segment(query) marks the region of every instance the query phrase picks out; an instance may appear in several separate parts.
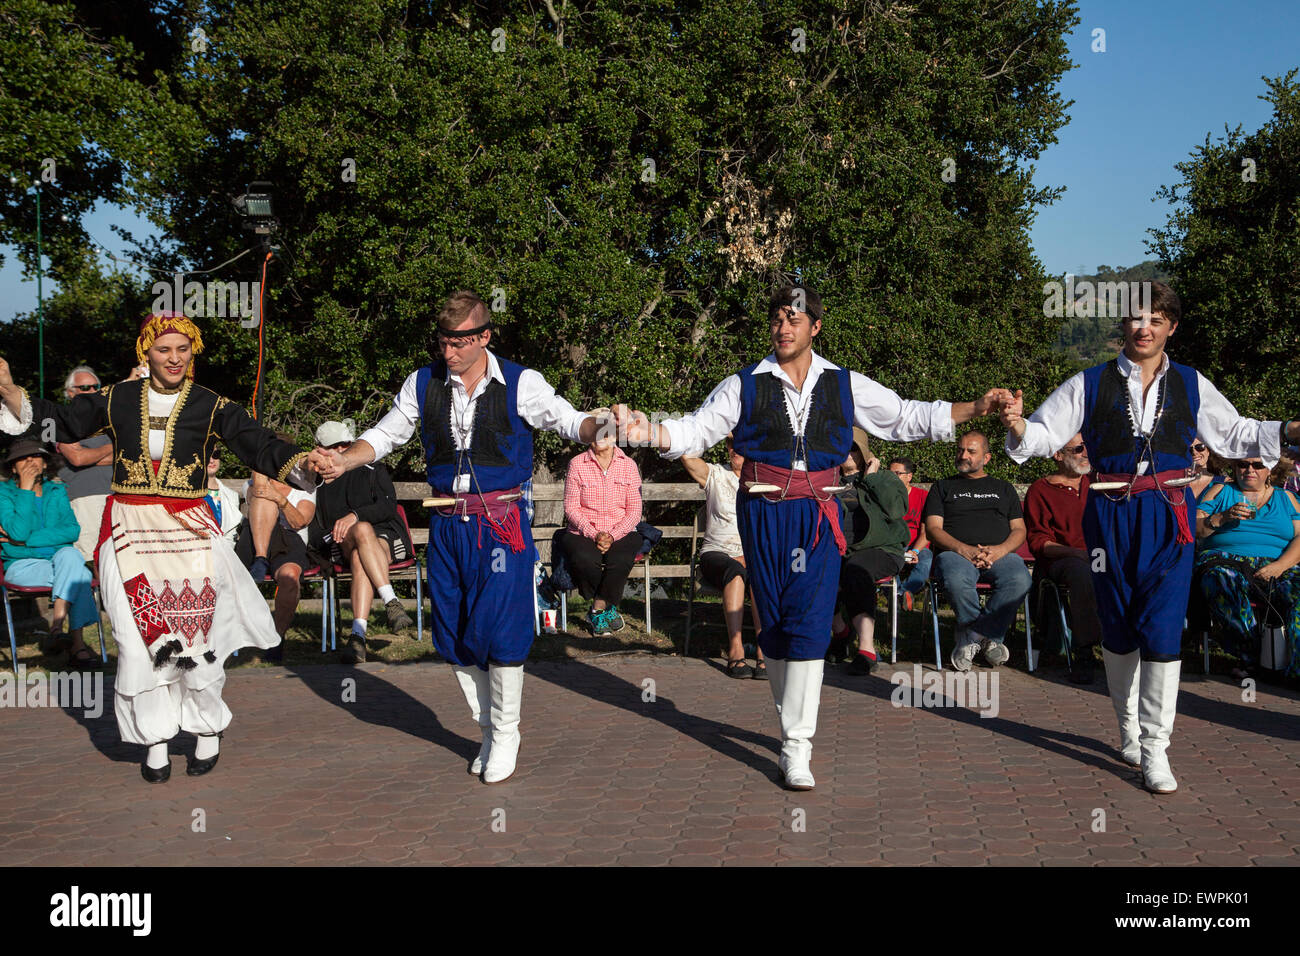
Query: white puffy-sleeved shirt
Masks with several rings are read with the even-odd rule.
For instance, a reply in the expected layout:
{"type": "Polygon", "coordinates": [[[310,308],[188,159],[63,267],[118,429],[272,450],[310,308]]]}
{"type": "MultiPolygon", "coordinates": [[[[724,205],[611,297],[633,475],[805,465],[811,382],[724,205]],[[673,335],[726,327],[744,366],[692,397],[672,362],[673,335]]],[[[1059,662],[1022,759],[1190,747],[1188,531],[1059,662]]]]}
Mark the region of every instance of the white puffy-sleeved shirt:
{"type": "MultiPolygon", "coordinates": [[[[850,370],[850,385],[854,406],[854,424],[876,437],[886,440],[904,442],[920,440],[951,441],[955,435],[950,403],[944,401],[924,402],[902,399],[896,393],[864,375],[850,370]]],[[[741,411],[741,372],[722,380],[695,413],[659,423],[669,436],[669,449],[660,453],[666,458],[700,455],[726,436],[738,424],[741,411]]],[[[771,374],[782,383],[787,412],[795,434],[801,434],[806,423],[813,390],[823,371],[835,371],[840,368],[814,352],[802,388],[797,388],[773,355],[769,355],[756,365],[749,374],[771,374]]],[[[793,469],[806,470],[805,461],[794,461],[793,469]]]]}
{"type": "MultiPolygon", "coordinates": [[[[1196,424],[1198,436],[1214,452],[1230,460],[1259,456],[1270,469],[1277,463],[1281,453],[1280,422],[1242,418],[1235,408],[1208,379],[1197,372],[1199,407],[1196,424]]],[[[1016,463],[1023,463],[1032,457],[1051,457],[1082,429],[1085,410],[1084,373],[1080,372],[1056,389],[1026,420],[1026,432],[1018,442],[1013,433],[1007,433],[1006,452],[1016,463]]],[[[1160,370],[1143,398],[1141,367],[1121,353],[1117,360],[1119,371],[1126,381],[1132,408],[1142,408],[1141,432],[1135,427],[1134,436],[1151,431],[1154,426],[1161,380],[1170,370],[1170,359],[1163,355],[1160,370]]],[[[1144,474],[1150,463],[1138,462],[1138,474],[1144,474]]]]}
{"type": "MultiPolygon", "coordinates": [[[[581,442],[580,429],[588,415],[575,409],[535,370],[525,368],[520,375],[517,392],[516,412],[532,429],[553,431],[572,441],[581,442]]],[[[358,437],[373,447],[376,462],[410,440],[419,425],[421,398],[417,393],[417,371],[408,376],[395,399],[393,408],[375,425],[358,437]]],[[[457,449],[471,446],[475,406],[492,378],[506,385],[499,362],[491,351],[487,351],[487,372],[475,387],[473,395],[468,393],[460,376],[448,372],[445,380],[452,385],[453,413],[460,427],[452,429],[457,449]]],[[[469,474],[457,475],[452,492],[469,492],[469,474]]]]}

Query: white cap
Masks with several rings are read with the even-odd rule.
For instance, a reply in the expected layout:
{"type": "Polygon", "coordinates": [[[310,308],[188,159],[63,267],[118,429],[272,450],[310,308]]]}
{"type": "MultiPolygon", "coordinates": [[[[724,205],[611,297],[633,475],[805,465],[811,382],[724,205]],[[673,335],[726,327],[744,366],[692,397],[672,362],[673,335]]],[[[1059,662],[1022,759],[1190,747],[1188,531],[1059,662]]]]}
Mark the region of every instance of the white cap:
{"type": "Polygon", "coordinates": [[[315,435],[318,445],[327,448],[336,444],[353,442],[355,438],[351,424],[331,420],[324,423],[317,428],[315,435]]]}

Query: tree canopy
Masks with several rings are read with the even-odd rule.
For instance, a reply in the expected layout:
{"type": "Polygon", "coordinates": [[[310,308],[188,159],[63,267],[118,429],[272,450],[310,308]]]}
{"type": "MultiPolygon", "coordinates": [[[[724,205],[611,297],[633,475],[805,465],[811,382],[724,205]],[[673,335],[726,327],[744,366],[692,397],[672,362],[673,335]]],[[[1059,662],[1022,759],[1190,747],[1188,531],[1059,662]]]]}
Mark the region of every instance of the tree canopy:
{"type": "MultiPolygon", "coordinates": [[[[64,17],[78,50],[49,54],[50,64],[84,55],[91,64],[62,94],[70,104],[103,73],[107,98],[84,97],[86,141],[62,145],[73,166],[91,142],[117,165],[101,195],[138,204],[163,231],[166,242],[141,250],[158,274],[221,263],[249,245],[228,199],[252,180],[270,180],[281,225],[267,287],[268,420],[306,435],[323,415],[371,419],[408,373],[427,360],[432,316],[447,293],[468,286],[499,306],[500,351],[539,370],[580,408],[624,401],[650,411],[692,409],[722,377],[767,353],[766,295],[787,280],[818,289],[829,307],[818,350],[914,399],[968,399],[997,384],[1023,388],[1032,407],[1069,369],[1052,347],[1060,322],[1042,314],[1043,271],[1027,235],[1036,210],[1057,194],[1032,186],[1032,163],[1067,119],[1056,84],[1069,65],[1065,37],[1077,20],[1072,3],[1028,0],[848,4],[847,0],[751,0],[413,4],[383,0],[223,0],[169,5],[152,25],[132,22],[158,5],[105,2],[81,8],[19,0],[15,15],[46,24],[64,17]]],[[[256,332],[228,319],[207,319],[200,380],[244,401],[256,366],[256,332]]],[[[117,333],[125,355],[150,289],[101,277],[87,286],[122,299],[90,321],[99,350],[117,333]]],[[[951,471],[951,448],[908,448],[927,477],[951,471]]],[[[219,278],[257,280],[258,256],[244,256],[219,278]]],[[[46,146],[39,136],[12,145],[29,167],[46,146]]],[[[539,445],[554,463],[558,440],[539,445]]]]}

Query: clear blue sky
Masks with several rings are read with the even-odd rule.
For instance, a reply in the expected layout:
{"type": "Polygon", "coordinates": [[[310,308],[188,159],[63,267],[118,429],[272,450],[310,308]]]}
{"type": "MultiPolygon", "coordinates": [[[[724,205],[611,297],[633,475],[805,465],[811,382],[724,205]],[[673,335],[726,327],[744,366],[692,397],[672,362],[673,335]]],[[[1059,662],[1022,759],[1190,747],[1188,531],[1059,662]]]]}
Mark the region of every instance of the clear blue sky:
{"type": "Polygon", "coordinates": [[[1226,125],[1254,131],[1270,118],[1270,105],[1256,98],[1266,91],[1260,76],[1276,76],[1300,66],[1300,0],[1085,0],[1078,4],[1081,21],[1069,39],[1070,58],[1079,66],[1065,74],[1059,87],[1065,100],[1076,100],[1069,110],[1070,122],[1036,164],[1035,184],[1068,187],[1062,199],[1039,213],[1032,230],[1033,247],[1049,273],[1090,273],[1100,264],[1126,267],[1151,257],[1146,251],[1147,228],[1163,226],[1170,208],[1164,201],[1152,202],[1159,187],[1179,180],[1174,167],[1210,134],[1218,139],[1226,125]],[[1092,30],[1105,29],[1106,53],[1092,53],[1092,30]]]}
{"type": "MultiPolygon", "coordinates": [[[[1058,203],[1039,212],[1032,231],[1034,248],[1049,273],[1092,272],[1097,265],[1126,266],[1146,259],[1147,228],[1164,224],[1168,206],[1152,201],[1159,186],[1176,181],[1175,165],[1209,134],[1219,137],[1225,125],[1257,129],[1270,117],[1268,105],[1257,98],[1265,89],[1259,77],[1279,75],[1300,64],[1300,0],[1082,0],[1079,6],[1081,22],[1070,38],[1070,56],[1079,67],[1066,73],[1060,86],[1064,98],[1073,100],[1068,124],[1038,162],[1034,179],[1039,186],[1066,186],[1066,193],[1058,203]],[[1092,52],[1093,29],[1105,29],[1106,52],[1092,52]]],[[[9,248],[0,275],[0,320],[35,307],[35,278],[24,281],[9,248]]],[[[109,227],[122,224],[140,236],[153,231],[130,213],[101,205],[86,221],[92,237],[120,254],[127,253],[109,227]]]]}

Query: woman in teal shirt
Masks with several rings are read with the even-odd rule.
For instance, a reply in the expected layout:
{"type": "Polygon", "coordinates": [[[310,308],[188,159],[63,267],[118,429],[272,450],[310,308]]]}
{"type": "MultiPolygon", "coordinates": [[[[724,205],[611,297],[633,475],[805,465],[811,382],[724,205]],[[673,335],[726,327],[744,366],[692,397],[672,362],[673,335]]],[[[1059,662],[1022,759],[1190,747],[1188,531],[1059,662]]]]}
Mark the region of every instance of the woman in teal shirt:
{"type": "Polygon", "coordinates": [[[1209,612],[1228,635],[1229,649],[1248,663],[1253,663],[1256,613],[1251,606],[1252,589],[1257,600],[1269,603],[1283,620],[1291,650],[1290,675],[1300,674],[1300,601],[1300,502],[1294,493],[1268,484],[1269,468],[1257,458],[1233,462],[1233,480],[1207,489],[1198,505],[1197,536],[1202,547],[1197,556],[1198,575],[1209,612]],[[1231,567],[1218,563],[1226,557],[1234,563],[1231,567]]]}
{"type": "Polygon", "coordinates": [[[0,483],[0,548],[6,581],[13,585],[51,588],[54,610],[49,639],[41,646],[47,654],[70,647],[69,666],[82,671],[99,668],[101,659],[84,644],[81,628],[96,621],[97,611],[91,588],[92,576],[74,545],[81,532],[62,483],[46,481],[51,454],[37,441],[30,439],[15,440],[5,461],[4,478],[0,483]],[[62,635],[65,620],[70,628],[67,638],[62,635]]]}

